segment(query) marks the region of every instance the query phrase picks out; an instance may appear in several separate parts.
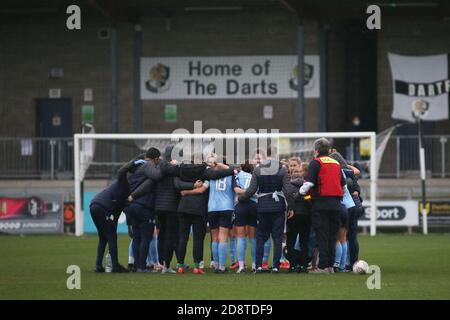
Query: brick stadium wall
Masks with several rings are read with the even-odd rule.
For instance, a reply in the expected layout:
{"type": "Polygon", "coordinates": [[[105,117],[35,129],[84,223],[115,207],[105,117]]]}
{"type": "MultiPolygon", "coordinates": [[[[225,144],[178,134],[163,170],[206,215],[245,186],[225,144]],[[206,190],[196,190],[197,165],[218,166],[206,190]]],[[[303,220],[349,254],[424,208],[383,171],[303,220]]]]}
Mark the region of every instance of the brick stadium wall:
{"type": "MultiPolygon", "coordinates": [[[[110,59],[110,41],[98,39],[97,32],[100,27],[108,27],[110,23],[98,14],[91,13],[82,20],[82,30],[69,32],[65,27],[65,15],[58,18],[42,17],[2,20],[0,24],[0,86],[0,136],[33,136],[35,132],[35,98],[48,97],[48,88],[61,88],[63,97],[71,97],[73,105],[73,131],[79,131],[80,117],[84,88],[94,88],[95,124],[98,132],[111,132],[110,59]],[[64,69],[64,78],[55,80],[49,79],[48,72],[51,67],[60,67],[64,69]]],[[[285,10],[271,12],[241,13],[190,13],[172,16],[169,30],[163,17],[152,16],[142,20],[144,56],[180,56],[296,54],[296,20],[285,10]]],[[[283,131],[295,131],[295,100],[270,100],[251,99],[245,100],[143,101],[143,126],[145,132],[169,132],[180,126],[192,130],[194,120],[204,120],[204,127],[229,128],[279,128],[283,131]],[[178,105],[178,122],[174,124],[164,123],[164,104],[172,102],[178,105]],[[274,118],[270,120],[263,119],[263,105],[274,105],[274,118]]],[[[392,108],[392,88],[390,71],[386,55],[388,51],[406,54],[428,54],[450,52],[450,23],[446,21],[419,20],[414,23],[419,26],[411,29],[409,21],[393,21],[385,18],[378,36],[378,129],[382,130],[395,122],[390,119],[392,108]]],[[[345,108],[345,31],[335,22],[331,26],[329,37],[329,117],[328,127],[330,131],[347,130],[350,119],[342,115],[345,108]]],[[[119,48],[119,132],[132,132],[134,124],[133,105],[133,25],[121,23],[118,27],[119,48]]],[[[316,131],[319,127],[319,101],[315,99],[306,99],[306,131],[316,131]]],[[[318,54],[318,27],[315,21],[305,21],[306,54],[318,54]]],[[[435,133],[447,133],[450,121],[435,123],[435,133]]]]}
{"type": "Polygon", "coordinates": [[[328,52],[329,56],[328,69],[328,107],[329,113],[327,122],[329,131],[345,131],[349,125],[345,121],[350,121],[343,111],[345,108],[345,56],[344,31],[342,27],[337,24],[331,24],[328,39],[328,52]]]}
{"type": "MultiPolygon", "coordinates": [[[[82,20],[82,31],[68,31],[65,27],[65,19],[42,17],[38,20],[29,19],[25,22],[14,20],[3,22],[0,29],[0,43],[6,44],[0,47],[0,115],[2,121],[0,136],[35,136],[35,98],[47,98],[49,88],[61,88],[63,97],[71,97],[73,106],[73,131],[79,131],[84,88],[94,88],[95,123],[97,132],[111,132],[110,57],[110,40],[99,40],[97,34],[99,27],[109,27],[109,22],[104,18],[93,14],[82,20]],[[51,67],[64,68],[64,77],[60,79],[49,79],[48,72],[51,67]]],[[[166,20],[159,17],[149,17],[142,22],[143,34],[143,56],[180,56],[296,54],[296,23],[293,17],[284,11],[265,13],[216,13],[212,19],[211,14],[188,14],[171,18],[170,29],[166,29],[166,20]]],[[[192,130],[194,120],[204,120],[204,127],[227,128],[279,128],[283,131],[295,131],[295,100],[275,100],[250,99],[244,100],[163,101],[159,102],[143,101],[143,132],[170,132],[180,126],[192,130]],[[172,124],[164,123],[164,105],[171,102],[178,105],[178,123],[172,124]],[[263,119],[263,105],[274,105],[274,118],[270,120],[263,119]]],[[[118,28],[119,92],[119,132],[132,132],[134,124],[133,103],[133,25],[121,23],[118,28]]],[[[307,99],[306,104],[306,128],[309,132],[318,130],[318,99],[307,99]]],[[[306,54],[318,54],[317,24],[309,21],[306,25],[306,54]]]]}
{"type": "Polygon", "coordinates": [[[110,126],[110,60],[110,46],[109,41],[102,41],[97,38],[97,27],[105,26],[105,22],[99,22],[83,25],[82,31],[68,32],[65,27],[65,19],[55,19],[43,17],[39,22],[31,19],[17,22],[13,21],[3,22],[0,28],[0,41],[2,45],[0,51],[0,117],[2,121],[0,128],[0,136],[35,136],[35,98],[48,98],[49,88],[61,88],[63,97],[71,98],[73,106],[73,127],[75,131],[79,131],[83,89],[89,87],[94,89],[94,102],[96,109],[96,123],[101,131],[108,131],[110,126]],[[48,74],[51,67],[59,67],[64,69],[64,77],[60,79],[49,79],[48,74]]]}

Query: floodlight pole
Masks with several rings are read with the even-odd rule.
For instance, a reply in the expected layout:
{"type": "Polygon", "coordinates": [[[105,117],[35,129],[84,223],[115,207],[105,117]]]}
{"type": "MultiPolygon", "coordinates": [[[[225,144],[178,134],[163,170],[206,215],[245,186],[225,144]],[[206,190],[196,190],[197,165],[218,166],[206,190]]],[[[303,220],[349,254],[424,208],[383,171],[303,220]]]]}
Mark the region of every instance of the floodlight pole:
{"type": "MultiPolygon", "coordinates": [[[[113,25],[111,32],[111,110],[112,132],[118,133],[118,39],[117,26],[113,25]]],[[[117,145],[114,140],[111,146],[111,158],[112,162],[118,162],[118,154],[117,145]]]]}
{"type": "Polygon", "coordinates": [[[320,95],[319,100],[320,120],[319,125],[320,131],[324,132],[327,131],[328,100],[328,90],[327,85],[328,79],[327,75],[328,75],[327,65],[328,57],[328,30],[329,26],[325,23],[320,26],[319,37],[319,49],[320,53],[319,57],[320,61],[319,65],[320,67],[320,95]]]}
{"type": "Polygon", "coordinates": [[[371,207],[370,216],[370,236],[376,236],[376,232],[377,230],[376,226],[377,222],[377,207],[376,203],[377,195],[378,173],[377,167],[376,144],[376,132],[372,132],[370,135],[370,150],[371,148],[370,157],[370,209],[371,207]]]}
{"type": "Polygon", "coordinates": [[[80,237],[83,233],[83,226],[84,224],[83,219],[83,213],[81,193],[81,188],[80,165],[80,142],[79,135],[75,133],[74,138],[74,181],[75,203],[75,235],[80,237]]]}
{"type": "MultiPolygon", "coordinates": [[[[76,179],[74,180],[79,184],[79,188],[78,192],[77,190],[75,191],[79,193],[79,197],[81,200],[79,204],[78,203],[82,217],[76,217],[75,221],[76,221],[75,229],[75,233],[78,237],[79,236],[83,234],[84,223],[83,219],[84,219],[83,207],[84,191],[84,179],[81,179],[80,172],[81,171],[78,171],[78,175],[76,179]],[[83,225],[82,226],[79,224],[83,223],[83,225]]],[[[80,161],[81,153],[84,150],[81,150],[82,146],[81,141],[77,139],[77,144],[78,142],[77,148],[79,148],[75,154],[76,158],[77,156],[78,161],[80,161]]],[[[81,132],[83,135],[85,132],[85,125],[84,121],[82,121],[82,125],[81,132]]],[[[79,170],[79,167],[77,167],[77,170],[79,170]]],[[[77,206],[76,202],[74,206],[77,206]]]]}
{"type": "Polygon", "coordinates": [[[304,90],[304,51],[305,47],[304,32],[304,27],[303,22],[301,19],[297,28],[297,66],[298,70],[297,77],[298,88],[297,97],[297,132],[305,132],[305,113],[304,90]]]}
{"type": "Polygon", "coordinates": [[[137,133],[141,133],[143,128],[142,115],[142,104],[140,88],[140,68],[141,66],[140,61],[142,54],[142,27],[139,23],[134,26],[133,41],[133,65],[134,87],[133,95],[134,103],[134,131],[137,133]]]}
{"type": "Polygon", "coordinates": [[[418,126],[418,137],[419,153],[420,175],[421,179],[422,199],[422,210],[421,208],[422,220],[423,232],[426,236],[428,233],[427,215],[426,204],[426,173],[425,156],[425,152],[423,144],[422,121],[420,115],[416,118],[418,126]]]}

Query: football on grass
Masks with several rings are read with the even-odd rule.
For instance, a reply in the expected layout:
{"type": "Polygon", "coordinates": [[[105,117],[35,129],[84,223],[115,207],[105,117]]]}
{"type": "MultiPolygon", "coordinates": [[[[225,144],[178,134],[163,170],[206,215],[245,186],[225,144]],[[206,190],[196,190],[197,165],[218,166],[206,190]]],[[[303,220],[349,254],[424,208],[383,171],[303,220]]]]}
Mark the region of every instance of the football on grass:
{"type": "Polygon", "coordinates": [[[368,270],[369,266],[367,262],[363,260],[358,260],[358,261],[354,263],[353,268],[353,272],[356,274],[366,274],[368,270]]]}

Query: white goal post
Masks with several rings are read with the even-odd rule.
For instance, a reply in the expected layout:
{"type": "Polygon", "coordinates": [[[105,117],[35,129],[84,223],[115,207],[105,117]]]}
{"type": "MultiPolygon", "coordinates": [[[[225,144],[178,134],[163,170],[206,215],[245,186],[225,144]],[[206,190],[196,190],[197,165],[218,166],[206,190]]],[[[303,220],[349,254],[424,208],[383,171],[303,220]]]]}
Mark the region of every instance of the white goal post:
{"type": "MultiPolygon", "coordinates": [[[[76,236],[81,236],[84,232],[83,228],[84,224],[84,215],[82,205],[81,183],[84,178],[84,171],[82,172],[83,159],[90,158],[94,158],[93,154],[86,155],[81,149],[82,143],[90,142],[100,140],[107,140],[113,142],[117,142],[123,140],[167,140],[176,143],[181,139],[250,139],[259,139],[262,137],[269,139],[315,139],[323,137],[326,138],[370,138],[370,164],[369,168],[370,180],[370,236],[376,236],[376,215],[377,179],[376,132],[309,132],[307,133],[179,133],[155,134],[74,134],[74,179],[75,201],[75,232],[76,236]]],[[[129,159],[136,155],[130,154],[129,159]]]]}

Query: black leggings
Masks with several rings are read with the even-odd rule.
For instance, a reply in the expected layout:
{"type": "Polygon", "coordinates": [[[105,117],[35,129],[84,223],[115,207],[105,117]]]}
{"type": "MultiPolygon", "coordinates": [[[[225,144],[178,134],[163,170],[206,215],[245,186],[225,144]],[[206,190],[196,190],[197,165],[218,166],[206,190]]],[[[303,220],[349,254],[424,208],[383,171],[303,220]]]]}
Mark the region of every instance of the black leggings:
{"type": "Polygon", "coordinates": [[[179,227],[178,216],[177,212],[167,211],[158,211],[157,213],[158,219],[160,223],[160,228],[158,240],[158,245],[159,259],[161,264],[165,264],[166,267],[169,267],[173,257],[174,252],[178,257],[177,250],[178,243],[179,237],[179,227]]]}
{"type": "Polygon", "coordinates": [[[362,207],[358,208],[354,207],[348,210],[349,216],[348,240],[349,244],[350,262],[351,267],[358,259],[359,253],[359,243],[357,237],[358,220],[363,212],[362,207]]]}
{"type": "Polygon", "coordinates": [[[295,214],[292,218],[287,220],[286,244],[287,246],[287,258],[292,266],[301,266],[305,268],[308,266],[309,259],[308,256],[308,242],[310,233],[311,225],[311,219],[310,215],[306,214],[295,214]],[[300,245],[300,251],[296,250],[295,247],[297,236],[299,237],[300,245]]]}
{"type": "Polygon", "coordinates": [[[158,257],[158,263],[162,265],[164,265],[164,256],[163,251],[164,253],[165,239],[166,234],[165,229],[166,224],[165,221],[165,212],[163,211],[156,211],[156,225],[157,229],[159,226],[158,239],[157,247],[158,257]]]}
{"type": "Polygon", "coordinates": [[[97,250],[96,265],[97,268],[101,268],[106,247],[107,243],[108,245],[110,254],[113,268],[117,267],[119,265],[118,258],[117,235],[117,227],[118,217],[112,215],[112,213],[107,212],[103,207],[94,203],[90,206],[90,210],[91,216],[96,227],[98,231],[98,235],[99,239],[97,250]]]}
{"type": "Polygon", "coordinates": [[[204,240],[206,233],[206,229],[207,221],[205,215],[200,215],[184,213],[178,213],[179,229],[179,233],[178,254],[177,258],[179,264],[184,264],[186,253],[187,245],[189,238],[190,231],[192,225],[193,237],[193,253],[194,263],[199,264],[203,259],[203,252],[204,240]]]}

